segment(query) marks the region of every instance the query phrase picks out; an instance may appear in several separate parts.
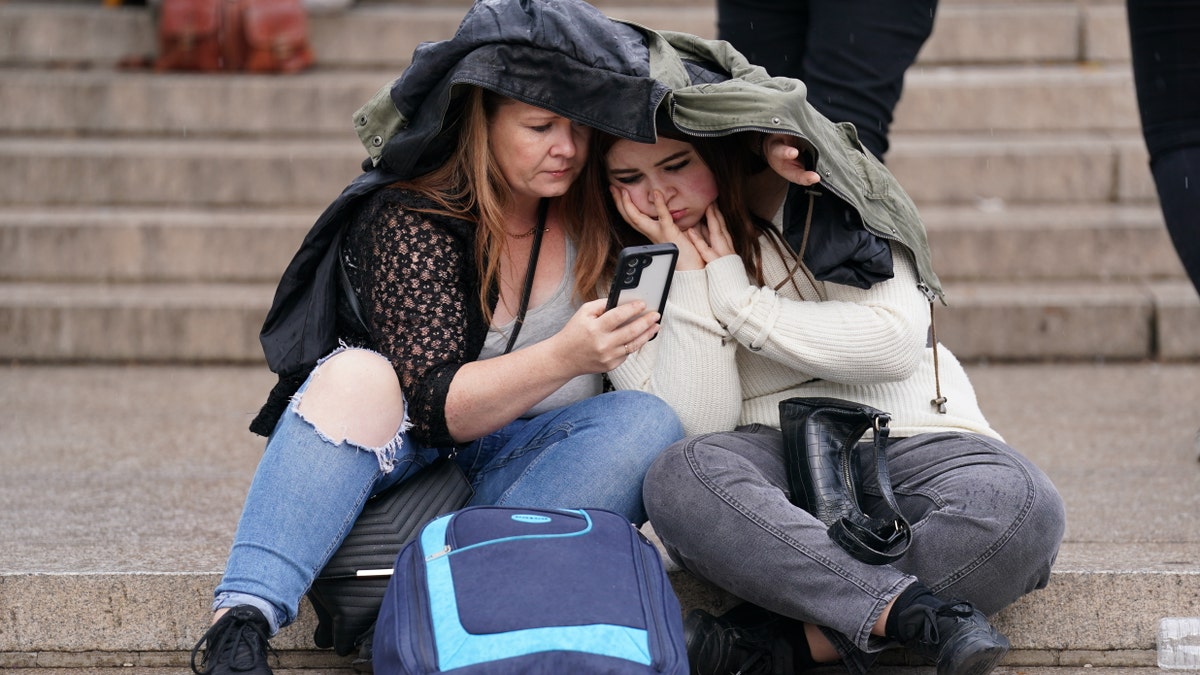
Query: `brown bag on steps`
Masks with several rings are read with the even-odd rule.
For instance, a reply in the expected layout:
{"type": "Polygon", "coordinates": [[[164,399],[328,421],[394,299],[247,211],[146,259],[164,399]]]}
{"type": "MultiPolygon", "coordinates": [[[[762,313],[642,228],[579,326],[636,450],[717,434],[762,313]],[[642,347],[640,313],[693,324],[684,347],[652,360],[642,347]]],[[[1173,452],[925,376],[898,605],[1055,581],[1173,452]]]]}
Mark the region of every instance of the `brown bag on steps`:
{"type": "Polygon", "coordinates": [[[310,67],[314,60],[308,37],[307,15],[300,0],[162,0],[158,24],[159,53],[155,63],[156,71],[187,70],[203,72],[230,71],[295,73],[310,67]]]}
{"type": "Polygon", "coordinates": [[[222,69],[221,29],[223,0],[164,0],[159,9],[157,32],[158,54],[154,64],[155,69],[159,71],[183,70],[205,72],[214,72],[222,69]]]}

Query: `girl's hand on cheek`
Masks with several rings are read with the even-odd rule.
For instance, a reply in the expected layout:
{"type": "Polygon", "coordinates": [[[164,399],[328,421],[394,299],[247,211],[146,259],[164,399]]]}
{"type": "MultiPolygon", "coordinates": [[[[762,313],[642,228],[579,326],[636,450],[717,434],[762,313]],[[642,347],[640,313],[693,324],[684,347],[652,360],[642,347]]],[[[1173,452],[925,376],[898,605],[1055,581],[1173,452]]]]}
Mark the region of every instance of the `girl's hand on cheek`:
{"type": "Polygon", "coordinates": [[[610,186],[610,191],[618,210],[626,222],[648,238],[653,243],[664,243],[677,241],[681,235],[667,211],[664,219],[661,212],[666,208],[660,203],[664,200],[660,198],[656,206],[660,217],[656,219],[641,212],[634,203],[628,191],[615,186],[610,186]]]}
{"type": "Polygon", "coordinates": [[[733,242],[722,213],[721,213],[715,202],[706,208],[707,241],[717,257],[736,254],[733,242]]]}
{"type": "Polygon", "coordinates": [[[678,229],[671,216],[665,200],[659,192],[655,192],[655,205],[659,216],[657,220],[644,214],[637,208],[628,192],[616,186],[610,186],[610,192],[617,208],[625,221],[646,237],[653,243],[673,243],[680,249],[676,269],[681,271],[700,269],[704,268],[704,262],[687,235],[678,229]]]}
{"type": "Polygon", "coordinates": [[[689,230],[687,234],[706,265],[721,257],[735,254],[731,238],[729,234],[722,215],[714,203],[706,208],[706,222],[689,230]]]}

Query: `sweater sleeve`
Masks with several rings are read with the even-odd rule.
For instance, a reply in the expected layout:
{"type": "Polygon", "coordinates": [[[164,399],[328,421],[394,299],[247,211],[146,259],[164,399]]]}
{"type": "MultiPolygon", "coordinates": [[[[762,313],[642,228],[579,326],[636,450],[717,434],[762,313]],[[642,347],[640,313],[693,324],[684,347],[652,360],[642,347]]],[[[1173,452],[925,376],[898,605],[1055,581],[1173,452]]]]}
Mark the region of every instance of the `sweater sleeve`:
{"type": "MultiPolygon", "coordinates": [[[[894,246],[895,276],[866,289],[831,283],[824,284],[826,298],[806,300],[786,298],[771,287],[757,287],[750,282],[738,256],[725,256],[706,266],[713,314],[737,341],[753,352],[816,378],[844,384],[869,384],[902,380],[913,374],[920,364],[926,344],[929,318],[928,301],[918,288],[912,258],[905,252],[894,246]]],[[[784,279],[784,264],[777,259],[767,272],[768,282],[784,279]]]]}
{"type": "Polygon", "coordinates": [[[412,209],[413,195],[391,189],[382,191],[368,203],[348,231],[343,250],[347,273],[364,313],[371,347],[386,357],[394,367],[406,399],[412,434],[419,442],[440,448],[456,445],[447,430],[445,406],[450,383],[461,366],[477,357],[480,341],[471,338],[475,323],[482,323],[478,310],[470,223],[412,209]]]}
{"type": "Polygon", "coordinates": [[[632,388],[653,393],[671,405],[679,416],[686,434],[733,430],[740,416],[742,395],[736,360],[737,344],[713,316],[709,298],[709,282],[703,270],[675,272],[659,335],[611,373],[610,377],[617,388],[632,388]]]}

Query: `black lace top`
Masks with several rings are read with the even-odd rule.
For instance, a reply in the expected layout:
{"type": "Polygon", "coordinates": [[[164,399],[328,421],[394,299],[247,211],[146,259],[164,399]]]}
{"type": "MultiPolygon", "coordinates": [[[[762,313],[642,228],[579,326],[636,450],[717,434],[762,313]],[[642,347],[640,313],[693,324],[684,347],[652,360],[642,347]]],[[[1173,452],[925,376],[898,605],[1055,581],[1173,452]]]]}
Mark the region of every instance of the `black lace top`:
{"type": "MultiPolygon", "coordinates": [[[[347,302],[340,303],[338,333],[344,343],[376,350],[391,361],[405,394],[413,437],[422,444],[438,447],[454,446],[445,422],[445,403],[450,383],[461,365],[477,359],[488,331],[479,302],[479,278],[474,255],[476,225],[470,221],[419,211],[415,208],[435,208],[433,203],[411,192],[392,188],[380,190],[366,199],[356,217],[347,226],[340,256],[366,322],[365,333],[355,320],[347,302]]],[[[286,407],[288,398],[298,389],[311,370],[280,381],[250,429],[267,436],[286,407]]]]}

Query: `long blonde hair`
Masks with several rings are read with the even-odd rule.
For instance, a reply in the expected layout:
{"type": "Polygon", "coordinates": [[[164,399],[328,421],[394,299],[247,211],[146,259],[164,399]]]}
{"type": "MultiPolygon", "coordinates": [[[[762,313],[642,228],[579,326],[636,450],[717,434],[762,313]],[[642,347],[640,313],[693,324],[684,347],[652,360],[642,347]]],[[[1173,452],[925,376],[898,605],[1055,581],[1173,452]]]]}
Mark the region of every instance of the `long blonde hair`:
{"type": "MultiPolygon", "coordinates": [[[[470,86],[463,99],[456,119],[446,122],[458,127],[458,136],[453,153],[440,167],[419,177],[399,182],[395,186],[416,191],[439,205],[432,212],[470,220],[477,224],[475,255],[476,267],[481,271],[479,299],[487,324],[492,320],[491,294],[498,286],[501,260],[508,240],[505,225],[506,210],[513,202],[513,193],[491,151],[488,124],[497,109],[513,100],[477,86],[470,86]]],[[[609,248],[607,231],[586,227],[576,215],[590,209],[596,195],[576,188],[581,181],[576,180],[566,194],[558,199],[564,228],[577,249],[574,277],[576,296],[584,300],[596,298],[596,284],[602,273],[603,262],[609,248]]]]}

